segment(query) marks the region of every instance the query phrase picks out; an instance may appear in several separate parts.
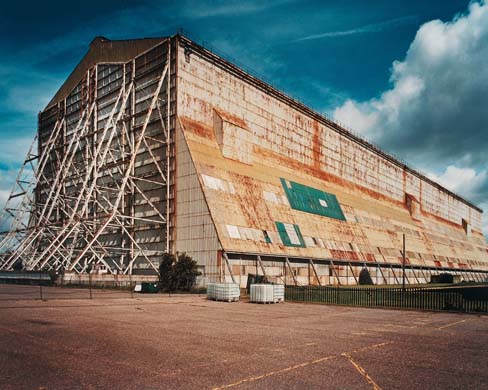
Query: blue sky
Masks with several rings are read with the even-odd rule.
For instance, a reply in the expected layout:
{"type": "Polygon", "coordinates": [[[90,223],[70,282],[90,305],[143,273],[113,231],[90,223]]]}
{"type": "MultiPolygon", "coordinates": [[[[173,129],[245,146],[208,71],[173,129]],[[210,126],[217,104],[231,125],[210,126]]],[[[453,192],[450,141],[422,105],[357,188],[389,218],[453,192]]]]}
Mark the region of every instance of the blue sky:
{"type": "Polygon", "coordinates": [[[1,7],[0,24],[0,205],[8,194],[13,178],[36,130],[37,114],[44,107],[84,54],[91,40],[100,35],[112,39],[173,35],[179,27],[193,39],[208,46],[318,111],[332,116],[382,147],[400,156],[463,196],[488,209],[488,180],[486,151],[488,146],[488,116],[486,106],[488,99],[488,8],[484,3],[461,1],[382,1],[378,0],[306,1],[281,0],[273,1],[205,1],[191,0],[169,1],[87,1],[67,5],[62,1],[33,2],[9,2],[1,7]]]}

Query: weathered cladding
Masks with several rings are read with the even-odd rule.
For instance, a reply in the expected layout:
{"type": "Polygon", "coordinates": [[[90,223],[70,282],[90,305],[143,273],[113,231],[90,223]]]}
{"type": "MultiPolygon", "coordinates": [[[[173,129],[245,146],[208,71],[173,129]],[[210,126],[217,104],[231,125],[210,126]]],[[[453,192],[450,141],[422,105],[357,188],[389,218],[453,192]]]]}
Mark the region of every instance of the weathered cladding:
{"type": "Polygon", "coordinates": [[[177,128],[176,136],[177,140],[176,148],[177,152],[176,187],[176,237],[175,248],[176,252],[185,252],[192,256],[201,266],[203,281],[216,280],[220,278],[220,268],[217,262],[217,252],[220,246],[214,224],[211,218],[198,177],[181,129],[177,128]]]}
{"type": "Polygon", "coordinates": [[[124,78],[124,65],[120,64],[98,64],[97,81],[97,96],[100,101],[105,97],[116,92],[121,88],[124,78]]]}
{"type": "MultiPolygon", "coordinates": [[[[265,251],[269,250],[261,229],[251,228],[253,221],[262,221],[264,229],[273,229],[273,222],[284,216],[287,222],[303,226],[303,240],[307,248],[306,253],[296,249],[295,255],[323,256],[327,249],[329,255],[364,261],[399,262],[398,248],[403,232],[415,249],[408,252],[408,263],[422,264],[441,262],[460,266],[483,264],[486,243],[478,236],[470,238],[472,245],[466,242],[466,236],[454,226],[424,221],[428,228],[419,230],[414,222],[406,223],[406,212],[398,212],[391,218],[384,216],[389,213],[377,202],[358,204],[356,209],[348,197],[354,195],[359,186],[383,196],[377,199],[403,203],[406,193],[426,205],[423,210],[459,224],[460,219],[467,219],[476,230],[481,224],[481,214],[457,199],[445,193],[394,163],[351,139],[293,109],[283,100],[277,99],[211,62],[192,54],[188,63],[180,47],[180,64],[171,63],[169,118],[154,111],[146,132],[152,139],[149,145],[143,145],[136,158],[134,174],[145,180],[139,185],[146,197],[136,193],[124,197],[121,207],[132,208],[135,215],[151,219],[165,210],[168,201],[164,186],[157,182],[154,170],[175,169],[175,149],[171,147],[169,163],[165,158],[167,148],[158,141],[166,139],[157,122],[169,120],[173,129],[176,122],[176,98],[181,106],[178,114],[211,125],[217,107],[245,122],[244,127],[231,122],[227,127],[228,143],[251,145],[241,148],[221,146],[223,155],[252,165],[252,153],[271,152],[315,169],[317,173],[327,173],[343,179],[344,184],[344,215],[349,225],[317,220],[289,211],[289,204],[280,201],[280,194],[264,181],[252,181],[244,175],[222,174],[222,170],[209,165],[199,168],[203,173],[228,180],[225,191],[212,199],[207,199],[215,215],[216,227],[212,220],[194,167],[187,151],[178,157],[178,210],[176,228],[177,248],[192,249],[199,259],[213,269],[209,272],[216,277],[221,271],[216,253],[221,248],[215,229],[225,238],[224,227],[219,221],[228,219],[235,224],[245,240],[258,240],[257,249],[265,251]],[[228,215],[235,205],[236,197],[244,205],[239,213],[228,215]],[[244,187],[255,196],[242,196],[244,187]],[[370,207],[373,214],[362,213],[362,209],[370,207]],[[216,201],[222,204],[221,210],[211,203],[216,201]],[[148,198],[158,210],[148,207],[148,198]],[[176,66],[181,76],[176,83],[176,66]],[[243,180],[243,186],[229,187],[243,180]],[[265,190],[274,193],[266,197],[265,190]],[[158,157],[154,163],[151,153],[158,157]],[[177,84],[180,94],[176,96],[177,84]]],[[[121,86],[135,79],[137,87],[129,104],[135,108],[125,120],[130,124],[128,133],[137,138],[167,53],[167,45],[162,45],[135,59],[135,72],[131,64],[99,64],[97,76],[98,90],[97,130],[91,132],[75,156],[75,171],[63,182],[67,205],[72,205],[81,187],[80,178],[88,160],[97,157],[90,154],[112,109],[121,86]]],[[[119,166],[123,167],[131,138],[120,131],[110,145],[112,155],[98,166],[99,204],[90,204],[87,211],[95,220],[100,220],[105,208],[116,196],[111,188],[111,181],[121,181],[119,166]]],[[[40,116],[40,133],[43,125],[47,132],[39,137],[45,144],[50,126],[65,111],[64,139],[58,140],[61,149],[72,138],[83,107],[92,100],[84,79],[60,107],[51,108],[40,116]]],[[[149,255],[164,242],[165,229],[155,223],[136,221],[131,226],[134,235],[141,233],[149,255]]],[[[41,179],[38,189],[41,197],[46,197],[61,154],[53,153],[45,171],[48,177],[41,179]]],[[[99,238],[108,246],[123,239],[114,227],[99,238]]],[[[294,179],[293,172],[297,168],[277,163],[273,168],[282,169],[294,179]]],[[[337,267],[339,277],[351,278],[347,269],[337,267]]],[[[305,267],[297,267],[297,277],[307,279],[305,267]]],[[[65,214],[60,210],[51,218],[60,222],[65,214]]],[[[159,100],[164,104],[167,93],[164,85],[159,100]]],[[[169,193],[170,200],[175,197],[173,185],[169,193]]],[[[176,59],[176,50],[172,50],[172,60],[176,59]]]]}
{"type": "MultiPolygon", "coordinates": [[[[268,230],[271,238],[273,220],[281,220],[300,225],[307,246],[305,254],[298,248],[288,248],[286,253],[320,258],[336,256],[345,260],[400,264],[401,257],[402,234],[406,234],[410,250],[407,259],[408,264],[423,266],[455,266],[460,269],[467,264],[481,268],[486,267],[486,243],[478,236],[468,239],[473,242],[481,239],[480,249],[465,251],[461,249],[467,242],[466,234],[460,230],[460,220],[467,215],[472,224],[480,213],[444,190],[438,198],[442,205],[433,214],[455,223],[449,224],[422,214],[423,228],[403,205],[408,194],[417,202],[422,202],[424,188],[439,189],[410,171],[375,152],[304,115],[218,67],[215,63],[196,54],[190,56],[190,62],[181,60],[179,73],[180,101],[179,115],[194,121],[203,128],[194,127],[191,121],[186,123],[195,160],[200,174],[207,175],[234,185],[234,192],[225,191],[226,187],[203,182],[208,203],[224,246],[228,250],[247,252],[276,253],[284,250],[266,243],[250,232],[257,227],[268,230]],[[242,130],[252,129],[252,137],[248,139],[253,145],[254,161],[261,163],[264,158],[270,170],[289,170],[290,175],[299,175],[300,169],[316,177],[325,177],[319,171],[310,172],[307,166],[319,167],[322,172],[331,173],[342,179],[340,193],[349,227],[339,226],[323,219],[315,223],[313,218],[286,211],[289,207],[279,204],[279,193],[266,196],[266,191],[273,192],[269,182],[263,181],[263,172],[254,171],[243,176],[233,175],[227,169],[243,170],[230,161],[219,163],[211,150],[202,151],[201,138],[193,138],[193,134],[212,138],[212,124],[222,153],[226,157],[219,139],[219,129],[212,118],[221,110],[244,124],[242,130]],[[441,240],[434,241],[429,232],[431,226],[439,230],[441,240]],[[269,151],[290,159],[276,159],[277,163],[271,163],[269,151]],[[369,190],[361,200],[357,193],[361,187],[369,190]],[[293,162],[304,163],[300,167],[293,162]],[[447,239],[455,236],[457,241],[447,239]],[[240,206],[236,208],[236,198],[240,206]]],[[[239,149],[245,151],[245,139],[239,139],[239,149]]],[[[231,160],[244,160],[233,156],[231,160]]]]}
{"type": "MultiPolygon", "coordinates": [[[[255,139],[254,143],[305,164],[311,164],[313,158],[310,146],[312,142],[314,122],[286,105],[227,73],[217,66],[194,55],[189,63],[181,61],[180,81],[182,90],[192,91],[189,95],[181,94],[181,105],[185,110],[184,114],[193,119],[198,119],[205,123],[211,119],[212,107],[208,102],[246,120],[250,127],[254,132],[255,139]],[[211,79],[212,88],[207,88],[203,86],[210,83],[211,79]]],[[[455,223],[460,224],[460,217],[470,221],[475,229],[481,230],[480,213],[443,191],[435,199],[429,200],[429,195],[424,199],[419,193],[421,179],[417,176],[407,184],[403,169],[399,166],[368,150],[361,145],[320,124],[319,128],[322,135],[322,144],[320,156],[322,170],[331,173],[384,195],[398,202],[404,202],[406,189],[418,196],[419,201],[425,202],[425,210],[455,223]],[[472,210],[461,215],[460,210],[472,210]]],[[[423,181],[422,188],[434,187],[430,183],[423,181]]],[[[408,170],[409,177],[414,177],[408,170]]]]}
{"type": "Polygon", "coordinates": [[[113,65],[102,64],[97,66],[97,130],[100,131],[105,127],[119,95],[120,90],[123,86],[124,69],[124,65],[121,64],[113,65]]]}

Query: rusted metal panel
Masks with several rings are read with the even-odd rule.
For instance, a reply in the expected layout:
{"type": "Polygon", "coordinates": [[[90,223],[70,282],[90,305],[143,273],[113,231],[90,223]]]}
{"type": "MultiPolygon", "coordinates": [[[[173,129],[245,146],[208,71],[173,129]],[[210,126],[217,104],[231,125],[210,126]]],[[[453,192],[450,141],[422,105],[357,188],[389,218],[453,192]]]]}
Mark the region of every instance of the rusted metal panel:
{"type": "Polygon", "coordinates": [[[217,234],[224,250],[246,253],[284,254],[307,258],[337,258],[355,261],[399,263],[402,233],[407,235],[408,262],[413,265],[432,265],[488,269],[485,241],[481,233],[481,213],[445,191],[369,149],[308,116],[195,53],[188,58],[180,54],[178,78],[178,111],[185,136],[217,234]],[[344,211],[346,222],[291,209],[280,183],[281,177],[336,195],[344,211]],[[305,248],[284,246],[276,230],[275,221],[299,225],[306,244],[305,248]],[[413,218],[406,204],[407,193],[419,202],[418,218],[413,218]],[[473,237],[467,237],[460,226],[462,217],[473,226],[473,237]],[[227,130],[223,123],[231,125],[227,130]]]}

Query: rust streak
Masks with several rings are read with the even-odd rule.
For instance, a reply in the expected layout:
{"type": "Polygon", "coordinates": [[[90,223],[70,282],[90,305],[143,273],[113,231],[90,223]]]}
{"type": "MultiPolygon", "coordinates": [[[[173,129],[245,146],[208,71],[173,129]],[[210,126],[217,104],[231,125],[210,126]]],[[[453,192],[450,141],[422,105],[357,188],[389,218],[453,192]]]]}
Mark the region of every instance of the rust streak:
{"type": "Polygon", "coordinates": [[[321,154],[321,130],[319,126],[318,122],[314,122],[314,130],[312,146],[313,166],[315,170],[320,170],[321,154]]]}
{"type": "Polygon", "coordinates": [[[462,226],[459,224],[453,222],[444,218],[431,213],[424,210],[422,210],[422,214],[423,214],[434,219],[439,222],[441,222],[457,229],[460,230],[462,229],[462,226]]]}
{"type": "Polygon", "coordinates": [[[198,136],[211,140],[216,141],[215,133],[213,127],[206,125],[202,124],[201,122],[195,121],[189,118],[185,117],[181,117],[180,119],[183,124],[186,131],[198,136]]]}
{"type": "Polygon", "coordinates": [[[233,177],[233,182],[238,183],[245,192],[236,195],[239,200],[239,205],[241,206],[241,210],[249,226],[258,227],[274,228],[274,226],[267,226],[269,222],[274,220],[265,202],[262,201],[262,188],[256,184],[256,182],[249,177],[235,174],[233,177]]]}
{"type": "Polygon", "coordinates": [[[333,174],[327,173],[315,167],[302,163],[290,158],[285,157],[261,147],[255,145],[256,154],[266,159],[274,160],[281,165],[292,169],[297,172],[303,172],[322,180],[331,182],[345,188],[348,188],[354,191],[359,191],[364,193],[377,200],[383,200],[404,207],[404,202],[398,201],[376,191],[375,191],[341,178],[333,174]]]}
{"type": "Polygon", "coordinates": [[[239,127],[246,129],[247,125],[245,121],[232,114],[227,112],[220,109],[215,109],[216,113],[220,116],[222,120],[233,124],[239,127]]]}

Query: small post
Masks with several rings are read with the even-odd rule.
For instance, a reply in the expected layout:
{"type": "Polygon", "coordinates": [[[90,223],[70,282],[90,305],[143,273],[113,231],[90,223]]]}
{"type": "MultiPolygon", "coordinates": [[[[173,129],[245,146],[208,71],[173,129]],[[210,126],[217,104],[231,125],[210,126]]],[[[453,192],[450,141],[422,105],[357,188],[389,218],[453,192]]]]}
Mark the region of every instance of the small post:
{"type": "Polygon", "coordinates": [[[402,291],[405,292],[405,264],[406,260],[405,247],[405,234],[403,234],[403,242],[402,261],[402,291]]]}
{"type": "Polygon", "coordinates": [[[255,268],[256,278],[258,274],[258,261],[256,257],[255,262],[255,268]]]}
{"type": "Polygon", "coordinates": [[[40,295],[40,299],[43,300],[43,296],[42,283],[42,274],[40,269],[39,272],[39,279],[40,295]]]}
{"type": "Polygon", "coordinates": [[[87,268],[88,275],[89,279],[89,294],[91,300],[92,298],[92,294],[91,277],[91,268],[92,270],[91,263],[87,268]]]}
{"type": "Polygon", "coordinates": [[[132,267],[130,267],[129,270],[129,283],[130,295],[132,299],[133,297],[132,280],[131,277],[132,271],[132,267]]]}
{"type": "Polygon", "coordinates": [[[287,272],[286,261],[283,261],[284,275],[284,284],[286,287],[287,283],[287,272]]]}

